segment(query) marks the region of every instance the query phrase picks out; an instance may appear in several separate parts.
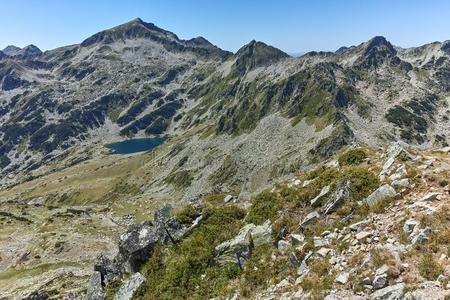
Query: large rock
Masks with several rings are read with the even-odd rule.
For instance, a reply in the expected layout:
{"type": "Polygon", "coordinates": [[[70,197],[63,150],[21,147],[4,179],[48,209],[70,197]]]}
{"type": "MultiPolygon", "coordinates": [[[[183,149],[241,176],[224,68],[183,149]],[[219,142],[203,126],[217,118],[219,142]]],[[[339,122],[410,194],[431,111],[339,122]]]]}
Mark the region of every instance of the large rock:
{"type": "Polygon", "coordinates": [[[387,198],[394,197],[396,194],[395,189],[390,186],[391,185],[386,184],[382,186],[381,186],[366,198],[365,201],[369,206],[372,206],[381,201],[387,198]]]}
{"type": "Polygon", "coordinates": [[[148,222],[138,225],[133,225],[124,233],[120,236],[119,247],[119,257],[116,259],[124,263],[124,268],[133,272],[137,272],[143,264],[147,261],[151,254],[155,245],[158,243],[166,244],[169,242],[177,242],[175,237],[178,236],[178,232],[183,230],[183,226],[174,219],[169,219],[172,208],[166,207],[156,212],[155,211],[154,222],[152,223],[148,222]]]}
{"type": "Polygon", "coordinates": [[[257,226],[253,224],[248,224],[242,228],[237,236],[216,246],[215,250],[216,254],[216,262],[220,265],[226,265],[230,263],[236,263],[241,268],[243,268],[246,260],[250,258],[252,253],[253,247],[258,247],[265,244],[272,244],[272,229],[270,221],[267,220],[264,224],[257,226]]]}
{"type": "Polygon", "coordinates": [[[402,299],[404,293],[405,285],[404,283],[401,283],[394,285],[383,288],[376,291],[370,295],[370,299],[373,300],[398,300],[402,299]]]}
{"type": "Polygon", "coordinates": [[[310,201],[311,206],[313,207],[317,207],[321,205],[325,197],[329,194],[330,190],[330,185],[323,187],[319,194],[314,198],[310,201]]]}
{"type": "Polygon", "coordinates": [[[97,271],[94,271],[91,275],[89,279],[89,281],[86,295],[81,299],[86,300],[101,300],[105,299],[106,295],[103,291],[102,284],[102,280],[101,273],[97,271]]]}
{"type": "Polygon", "coordinates": [[[318,212],[314,211],[313,211],[306,216],[301,223],[301,226],[304,226],[313,222],[320,218],[320,214],[318,212]]]}
{"type": "Polygon", "coordinates": [[[350,186],[351,182],[350,181],[346,181],[344,182],[339,184],[339,187],[330,199],[325,205],[323,211],[324,214],[329,214],[334,212],[342,206],[349,197],[350,193],[350,186]]]}
{"type": "Polygon", "coordinates": [[[116,262],[101,254],[97,259],[97,261],[95,265],[94,266],[94,273],[97,272],[101,275],[101,282],[106,285],[107,284],[121,277],[122,275],[122,267],[119,262],[116,262]]]}
{"type": "Polygon", "coordinates": [[[420,226],[419,222],[414,219],[408,219],[405,223],[403,227],[403,230],[406,235],[408,235],[408,238],[412,245],[422,244],[426,242],[428,242],[430,233],[431,233],[431,229],[430,227],[426,227],[421,229],[420,226]]]}
{"type": "Polygon", "coordinates": [[[138,272],[133,274],[130,278],[125,281],[114,296],[113,300],[128,300],[132,299],[133,294],[145,281],[146,280],[144,276],[138,272]]]}

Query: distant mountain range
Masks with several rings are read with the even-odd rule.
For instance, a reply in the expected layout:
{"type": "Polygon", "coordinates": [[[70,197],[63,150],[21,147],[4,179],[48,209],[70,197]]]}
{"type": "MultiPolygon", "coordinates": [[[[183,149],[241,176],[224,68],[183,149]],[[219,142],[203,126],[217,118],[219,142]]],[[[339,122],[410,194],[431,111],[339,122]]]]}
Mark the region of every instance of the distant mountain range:
{"type": "MultiPolygon", "coordinates": [[[[399,139],[420,147],[449,144],[450,45],[449,41],[433,43],[414,48],[405,49],[394,46],[383,37],[376,37],[353,47],[343,47],[335,52],[309,52],[297,58],[262,42],[252,41],[234,53],[223,50],[200,37],[182,41],[173,33],[138,19],[129,22],[95,34],[80,43],[43,52],[33,45],[22,48],[7,46],[0,54],[0,162],[3,185],[31,176],[34,170],[75,147],[135,136],[175,136],[185,138],[184,149],[202,158],[213,149],[218,149],[214,161],[195,165],[195,182],[188,196],[206,190],[219,183],[232,188],[249,176],[260,179],[263,167],[276,163],[281,175],[286,173],[293,162],[301,160],[303,164],[325,157],[352,142],[381,146],[387,141],[399,139]],[[266,149],[264,161],[251,150],[266,149]],[[225,179],[218,175],[229,172],[225,179]]],[[[264,175],[259,187],[270,177],[264,175]]],[[[178,161],[180,154],[174,154],[172,159],[178,161]]]]}

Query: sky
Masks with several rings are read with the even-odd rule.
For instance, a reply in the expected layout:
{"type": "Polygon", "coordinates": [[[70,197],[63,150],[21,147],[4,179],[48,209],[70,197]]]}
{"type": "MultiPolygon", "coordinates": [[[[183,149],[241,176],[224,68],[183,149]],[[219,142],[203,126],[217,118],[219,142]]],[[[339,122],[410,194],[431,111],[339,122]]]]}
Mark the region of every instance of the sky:
{"type": "Polygon", "coordinates": [[[185,39],[201,36],[223,49],[235,52],[242,46],[254,39],[274,46],[288,53],[301,53],[309,51],[333,51],[342,46],[356,45],[378,35],[384,36],[395,45],[403,47],[417,46],[436,41],[450,40],[450,0],[444,0],[298,0],[173,0],[155,1],[147,0],[0,0],[0,49],[12,44],[22,47],[33,43],[43,50],[47,50],[71,44],[79,43],[96,32],[124,23],[137,17],[177,34],[180,38],[185,39]]]}

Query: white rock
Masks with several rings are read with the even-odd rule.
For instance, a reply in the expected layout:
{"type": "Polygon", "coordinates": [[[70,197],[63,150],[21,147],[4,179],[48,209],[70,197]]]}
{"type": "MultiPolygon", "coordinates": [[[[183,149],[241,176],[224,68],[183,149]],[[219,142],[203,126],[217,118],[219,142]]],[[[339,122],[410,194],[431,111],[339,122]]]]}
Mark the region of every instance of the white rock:
{"type": "Polygon", "coordinates": [[[373,235],[372,232],[364,231],[357,233],[356,236],[355,236],[358,241],[360,241],[372,236],[373,235]]]}
{"type": "Polygon", "coordinates": [[[420,201],[424,201],[423,202],[435,200],[439,194],[438,192],[432,192],[434,193],[430,193],[424,196],[420,201]]]}
{"type": "Polygon", "coordinates": [[[317,252],[320,256],[324,257],[328,255],[328,254],[331,250],[331,249],[323,247],[324,248],[319,249],[317,252]]]}
{"type": "Polygon", "coordinates": [[[408,178],[404,178],[404,179],[395,180],[390,184],[395,188],[405,188],[409,187],[410,183],[408,178]]]}
{"type": "Polygon", "coordinates": [[[345,272],[342,272],[344,273],[340,273],[336,278],[335,281],[338,283],[342,284],[346,284],[348,281],[349,277],[349,273],[345,272]]]}
{"type": "Polygon", "coordinates": [[[293,246],[295,246],[299,245],[304,242],[305,238],[305,236],[301,234],[290,234],[291,242],[293,246]]]}
{"type": "Polygon", "coordinates": [[[232,195],[226,195],[224,198],[224,202],[227,203],[231,202],[234,198],[232,195]]]}

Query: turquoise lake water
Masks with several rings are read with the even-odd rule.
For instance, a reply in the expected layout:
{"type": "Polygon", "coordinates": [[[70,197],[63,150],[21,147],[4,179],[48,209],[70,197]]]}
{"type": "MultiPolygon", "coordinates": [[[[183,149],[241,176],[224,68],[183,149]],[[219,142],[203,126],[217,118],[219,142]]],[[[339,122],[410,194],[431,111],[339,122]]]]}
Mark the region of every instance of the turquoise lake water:
{"type": "Polygon", "coordinates": [[[164,143],[165,138],[137,138],[135,139],[130,139],[119,142],[108,144],[105,146],[110,149],[115,153],[118,154],[128,154],[146,151],[152,150],[154,148],[164,143]]]}

